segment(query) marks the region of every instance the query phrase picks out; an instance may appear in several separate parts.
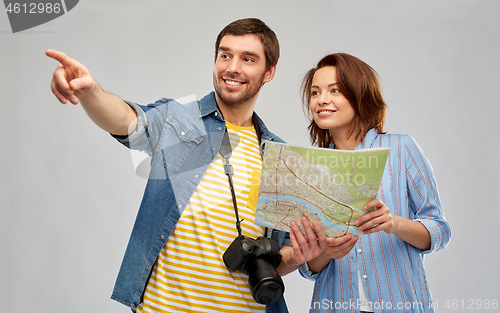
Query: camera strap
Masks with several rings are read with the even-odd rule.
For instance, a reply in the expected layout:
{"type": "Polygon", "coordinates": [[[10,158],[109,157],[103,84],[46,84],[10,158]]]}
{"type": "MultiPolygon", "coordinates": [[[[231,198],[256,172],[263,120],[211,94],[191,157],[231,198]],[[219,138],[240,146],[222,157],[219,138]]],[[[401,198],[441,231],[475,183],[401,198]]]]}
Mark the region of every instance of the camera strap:
{"type": "MultiPolygon", "coordinates": [[[[232,198],[234,210],[235,210],[236,222],[236,226],[239,236],[242,236],[241,227],[241,221],[244,221],[239,219],[238,211],[236,199],[232,177],[234,174],[233,166],[229,162],[232,152],[232,150],[228,133],[227,128],[226,129],[223,138],[219,153],[225,161],[224,168],[225,173],[228,177],[232,198]]],[[[275,235],[275,240],[279,247],[278,235],[278,231],[274,228],[271,233],[266,226],[266,237],[271,239],[271,234],[275,235]]]]}
{"type": "Polygon", "coordinates": [[[234,174],[233,166],[229,162],[232,152],[232,150],[228,133],[227,128],[226,129],[223,138],[219,153],[225,161],[224,168],[225,173],[228,177],[232,198],[236,219],[236,226],[238,233],[240,237],[242,236],[241,225],[241,221],[239,218],[236,199],[232,177],[234,174]]]}

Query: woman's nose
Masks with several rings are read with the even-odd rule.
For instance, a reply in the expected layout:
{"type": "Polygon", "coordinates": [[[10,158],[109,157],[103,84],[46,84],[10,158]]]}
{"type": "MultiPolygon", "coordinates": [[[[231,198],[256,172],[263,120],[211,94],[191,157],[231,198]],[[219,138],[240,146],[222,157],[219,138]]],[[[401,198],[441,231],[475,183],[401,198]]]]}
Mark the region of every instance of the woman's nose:
{"type": "Polygon", "coordinates": [[[326,92],[321,92],[320,96],[319,97],[319,103],[322,104],[327,104],[331,102],[330,97],[329,99],[329,94],[326,92]]]}

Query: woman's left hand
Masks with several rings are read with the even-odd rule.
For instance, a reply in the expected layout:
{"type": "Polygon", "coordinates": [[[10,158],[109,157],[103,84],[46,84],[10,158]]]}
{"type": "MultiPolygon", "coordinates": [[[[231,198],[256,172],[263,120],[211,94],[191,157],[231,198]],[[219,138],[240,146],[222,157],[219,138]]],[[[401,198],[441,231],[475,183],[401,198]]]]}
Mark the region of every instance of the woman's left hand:
{"type": "Polygon", "coordinates": [[[373,208],[374,210],[360,216],[354,221],[354,225],[358,226],[358,230],[363,232],[365,234],[369,234],[384,230],[387,233],[392,233],[395,227],[396,221],[394,217],[391,213],[389,209],[383,202],[378,199],[373,199],[364,205],[363,208],[366,211],[373,208]]]}

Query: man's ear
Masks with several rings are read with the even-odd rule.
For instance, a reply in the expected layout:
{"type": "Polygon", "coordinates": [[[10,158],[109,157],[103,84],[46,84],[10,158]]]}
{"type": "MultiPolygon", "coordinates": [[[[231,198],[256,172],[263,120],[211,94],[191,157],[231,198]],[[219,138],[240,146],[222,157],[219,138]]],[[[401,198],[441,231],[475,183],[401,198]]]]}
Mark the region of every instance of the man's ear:
{"type": "Polygon", "coordinates": [[[273,65],[270,69],[266,71],[262,84],[263,84],[267,83],[273,79],[276,71],[276,65],[273,65]]]}

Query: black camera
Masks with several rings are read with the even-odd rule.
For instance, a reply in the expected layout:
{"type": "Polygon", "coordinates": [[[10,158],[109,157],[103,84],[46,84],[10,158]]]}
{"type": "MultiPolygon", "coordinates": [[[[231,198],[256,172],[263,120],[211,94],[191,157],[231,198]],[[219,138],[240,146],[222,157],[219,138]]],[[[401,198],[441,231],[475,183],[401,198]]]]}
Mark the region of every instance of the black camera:
{"type": "Polygon", "coordinates": [[[231,271],[235,271],[239,270],[248,276],[249,285],[252,295],[256,302],[267,305],[278,301],[284,292],[284,284],[276,269],[280,264],[282,257],[277,243],[274,241],[262,236],[256,239],[254,239],[241,235],[236,238],[228,248],[223,256],[224,263],[231,271]]]}

